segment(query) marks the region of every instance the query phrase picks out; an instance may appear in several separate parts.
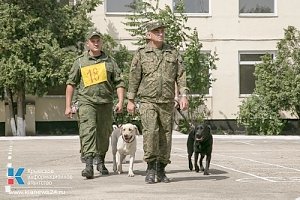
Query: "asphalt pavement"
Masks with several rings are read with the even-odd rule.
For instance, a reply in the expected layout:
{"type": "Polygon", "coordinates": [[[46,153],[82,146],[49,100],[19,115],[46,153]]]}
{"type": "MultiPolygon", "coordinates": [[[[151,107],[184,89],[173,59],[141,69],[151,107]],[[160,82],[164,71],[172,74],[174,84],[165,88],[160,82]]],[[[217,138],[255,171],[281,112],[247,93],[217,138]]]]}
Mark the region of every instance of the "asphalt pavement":
{"type": "Polygon", "coordinates": [[[127,177],[129,162],[123,164],[124,174],[112,173],[112,157],[111,148],[107,154],[106,165],[111,174],[104,176],[100,175],[95,169],[95,179],[87,180],[81,176],[81,171],[85,165],[80,162],[79,145],[79,136],[73,136],[0,137],[0,157],[1,161],[0,176],[0,200],[12,199],[33,200],[37,199],[46,200],[62,199],[67,200],[158,200],[166,199],[179,200],[194,200],[198,199],[211,200],[238,200],[242,199],[249,200],[271,199],[286,200],[300,200],[300,136],[258,136],[226,135],[214,135],[214,144],[210,171],[210,175],[206,176],[201,173],[197,173],[188,169],[186,146],[187,136],[174,131],[171,162],[166,169],[168,177],[172,179],[170,183],[145,184],[145,174],[146,164],[143,160],[142,135],[137,139],[138,145],[134,166],[135,177],[127,177]]]}

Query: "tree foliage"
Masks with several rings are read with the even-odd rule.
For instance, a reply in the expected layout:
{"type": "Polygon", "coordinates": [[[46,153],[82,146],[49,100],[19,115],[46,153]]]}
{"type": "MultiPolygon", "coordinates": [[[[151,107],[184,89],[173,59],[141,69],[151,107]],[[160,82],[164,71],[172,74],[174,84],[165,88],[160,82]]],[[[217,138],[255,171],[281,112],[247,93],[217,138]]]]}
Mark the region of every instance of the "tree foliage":
{"type": "MultiPolygon", "coordinates": [[[[87,0],[74,6],[64,5],[55,0],[41,0],[37,1],[31,0],[0,0],[1,23],[0,30],[0,89],[5,90],[12,98],[8,100],[12,103],[17,99],[18,103],[23,104],[23,106],[18,106],[17,113],[11,112],[11,119],[16,114],[24,121],[24,108],[25,94],[42,95],[46,93],[49,87],[57,86],[64,84],[67,77],[67,73],[72,65],[74,59],[77,54],[78,41],[84,41],[87,30],[93,25],[87,14],[93,10],[102,1],[98,0],[87,0]]],[[[14,110],[12,106],[9,110],[14,110]]]]}
{"type": "Polygon", "coordinates": [[[216,69],[215,62],[217,59],[217,55],[209,53],[202,53],[201,51],[202,45],[199,40],[198,33],[195,29],[194,31],[190,38],[191,38],[190,42],[187,47],[187,48],[184,52],[184,62],[186,67],[188,88],[190,89],[190,93],[195,95],[191,95],[189,101],[189,118],[195,123],[201,121],[210,114],[205,107],[205,95],[209,93],[209,89],[212,83],[216,79],[213,79],[211,74],[212,70],[216,69]]]}
{"type": "Polygon", "coordinates": [[[279,134],[285,126],[282,118],[280,115],[281,111],[287,111],[292,113],[294,117],[299,119],[300,113],[300,67],[300,32],[294,27],[290,26],[284,30],[284,38],[279,41],[277,45],[277,54],[275,60],[268,54],[262,58],[262,63],[255,66],[256,86],[253,95],[244,101],[240,108],[239,119],[240,123],[246,126],[252,133],[261,134],[279,134]]]}
{"type": "Polygon", "coordinates": [[[186,26],[187,16],[183,14],[184,7],[182,2],[177,5],[176,9],[178,13],[174,14],[169,6],[165,5],[164,9],[159,8],[159,0],[154,0],[147,2],[140,0],[136,0],[133,4],[129,5],[133,10],[133,15],[126,16],[127,21],[123,23],[127,26],[126,30],[134,37],[136,37],[138,41],[134,44],[138,45],[142,45],[146,44],[145,36],[146,32],[146,26],[145,26],[148,22],[155,21],[160,21],[164,24],[167,25],[165,41],[169,44],[176,47],[180,48],[186,41],[189,37],[188,31],[192,30],[190,27],[186,26]]]}
{"type": "Polygon", "coordinates": [[[260,96],[254,95],[250,96],[246,101],[244,101],[240,108],[239,119],[239,123],[243,124],[246,128],[247,133],[252,135],[256,134],[261,135],[272,135],[276,134],[276,135],[280,133],[284,126],[283,122],[280,118],[278,111],[267,104],[266,99],[260,96]]]}
{"type": "Polygon", "coordinates": [[[38,1],[28,0],[21,1],[1,0],[1,13],[3,13],[1,20],[0,34],[1,62],[1,74],[4,75],[0,82],[6,87],[12,90],[25,89],[26,93],[42,95],[46,92],[49,86],[54,86],[64,83],[66,78],[66,73],[69,69],[72,61],[78,52],[69,51],[71,46],[76,46],[78,41],[84,41],[87,29],[93,25],[87,15],[93,8],[89,4],[96,5],[97,0],[91,1],[82,1],[85,3],[75,6],[61,5],[55,0],[42,0],[38,1]]]}

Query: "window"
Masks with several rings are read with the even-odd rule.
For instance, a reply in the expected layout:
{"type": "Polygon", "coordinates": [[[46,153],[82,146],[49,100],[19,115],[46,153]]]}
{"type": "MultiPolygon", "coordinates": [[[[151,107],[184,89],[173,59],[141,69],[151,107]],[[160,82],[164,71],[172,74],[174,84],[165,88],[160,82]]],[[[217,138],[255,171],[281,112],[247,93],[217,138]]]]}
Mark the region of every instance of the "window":
{"type": "MultiPolygon", "coordinates": [[[[185,12],[183,13],[194,14],[209,14],[210,6],[210,0],[183,0],[184,4],[185,12]]],[[[173,8],[175,11],[176,6],[179,2],[179,0],[173,0],[173,8]]]]}
{"type": "Polygon", "coordinates": [[[132,12],[133,10],[133,9],[129,7],[133,2],[134,4],[134,0],[106,0],[105,3],[106,9],[106,13],[125,13],[132,12]]]}
{"type": "Polygon", "coordinates": [[[277,0],[239,0],[239,11],[240,15],[264,15],[262,16],[269,15],[274,15],[275,11],[275,1],[277,0]]]}
{"type": "MultiPolygon", "coordinates": [[[[245,95],[252,94],[254,90],[255,86],[255,78],[254,73],[255,69],[255,65],[261,63],[261,57],[265,55],[267,53],[265,52],[253,52],[251,53],[240,53],[239,56],[239,61],[240,85],[240,95],[245,95]]],[[[274,53],[270,53],[272,57],[273,59],[274,57],[274,53]]]]}

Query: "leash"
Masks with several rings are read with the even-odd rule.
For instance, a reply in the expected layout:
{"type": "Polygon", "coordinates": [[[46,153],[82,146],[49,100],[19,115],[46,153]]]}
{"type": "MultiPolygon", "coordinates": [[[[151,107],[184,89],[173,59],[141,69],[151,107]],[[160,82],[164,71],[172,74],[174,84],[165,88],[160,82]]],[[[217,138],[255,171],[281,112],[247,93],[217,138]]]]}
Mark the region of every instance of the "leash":
{"type": "MultiPolygon", "coordinates": [[[[186,117],[183,113],[182,110],[181,110],[179,105],[180,105],[178,100],[174,100],[176,103],[177,104],[176,107],[177,112],[179,113],[184,120],[184,123],[191,129],[193,126],[194,128],[194,125],[189,123],[188,119],[186,117]]],[[[179,125],[178,123],[177,125],[179,125]]]]}
{"type": "Polygon", "coordinates": [[[181,111],[179,104],[180,106],[179,101],[175,100],[174,100],[176,103],[177,104],[176,107],[177,112],[180,114],[183,119],[184,119],[185,123],[189,124],[189,123],[186,117],[182,112],[182,109],[181,111]]]}
{"type": "Polygon", "coordinates": [[[123,118],[123,113],[117,113],[114,109],[113,114],[113,124],[117,126],[118,128],[122,123],[123,125],[124,118],[123,120],[124,116],[123,118]]]}

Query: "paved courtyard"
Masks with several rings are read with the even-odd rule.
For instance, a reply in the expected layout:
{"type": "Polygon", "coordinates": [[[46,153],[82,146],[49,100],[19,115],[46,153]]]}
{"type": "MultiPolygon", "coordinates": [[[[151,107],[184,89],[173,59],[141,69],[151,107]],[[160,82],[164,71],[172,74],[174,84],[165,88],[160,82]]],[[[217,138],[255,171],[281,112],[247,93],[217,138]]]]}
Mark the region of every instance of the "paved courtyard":
{"type": "Polygon", "coordinates": [[[158,200],[162,199],[183,200],[205,199],[212,200],[238,200],[242,199],[249,200],[271,199],[286,200],[300,200],[300,136],[221,136],[215,135],[211,167],[209,176],[205,176],[201,173],[188,170],[186,147],[187,136],[176,132],[173,136],[172,163],[166,169],[168,175],[172,182],[167,184],[163,183],[158,183],[150,185],[144,183],[146,163],[142,159],[143,154],[142,147],[142,135],[138,139],[138,148],[134,165],[135,177],[127,177],[128,163],[122,165],[125,173],[120,175],[112,173],[112,155],[110,149],[107,155],[107,166],[110,171],[109,176],[102,176],[96,171],[96,177],[91,180],[86,180],[80,175],[84,166],[79,159],[79,136],[67,136],[21,137],[13,138],[4,137],[0,138],[0,157],[1,161],[0,180],[0,199],[20,199],[31,200],[38,199],[45,200],[52,199],[81,200],[113,200],[117,199],[132,200],[158,200]]]}

